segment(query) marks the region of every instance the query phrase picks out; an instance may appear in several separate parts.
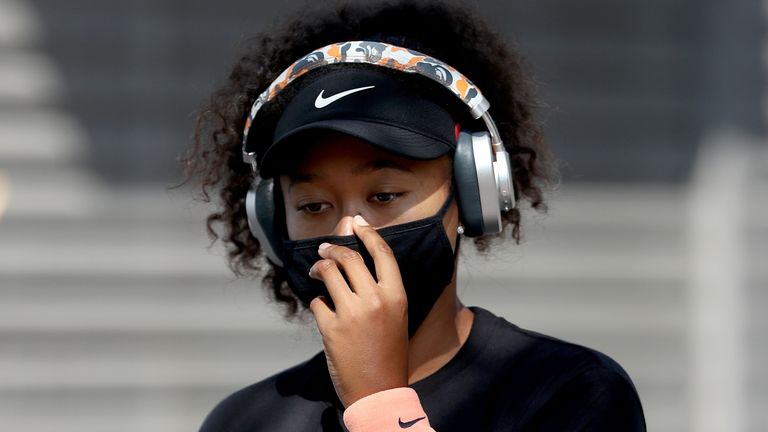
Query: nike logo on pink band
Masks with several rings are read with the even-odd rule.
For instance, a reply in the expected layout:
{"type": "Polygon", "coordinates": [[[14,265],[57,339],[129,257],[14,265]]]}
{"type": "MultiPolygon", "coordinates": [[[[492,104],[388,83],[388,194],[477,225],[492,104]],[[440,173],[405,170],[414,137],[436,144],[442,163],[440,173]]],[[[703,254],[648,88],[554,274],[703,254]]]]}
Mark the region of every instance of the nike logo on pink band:
{"type": "Polygon", "coordinates": [[[409,428],[421,420],[425,419],[427,417],[421,417],[410,421],[404,422],[399,418],[398,417],[398,421],[400,428],[404,429],[409,428]]]}
{"type": "Polygon", "coordinates": [[[315,101],[315,107],[319,109],[325,107],[338,100],[348,95],[361,91],[375,87],[376,86],[371,86],[361,87],[348,90],[341,92],[327,98],[323,97],[324,89],[319,93],[315,101]]]}

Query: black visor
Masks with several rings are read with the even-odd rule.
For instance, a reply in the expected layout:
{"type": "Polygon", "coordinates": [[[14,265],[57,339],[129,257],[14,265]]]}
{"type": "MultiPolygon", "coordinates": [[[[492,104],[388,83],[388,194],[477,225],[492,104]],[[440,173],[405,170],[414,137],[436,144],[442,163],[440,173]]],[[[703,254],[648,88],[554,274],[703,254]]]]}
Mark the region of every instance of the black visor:
{"type": "Polygon", "coordinates": [[[300,141],[289,139],[306,130],[330,130],[348,134],[369,142],[375,146],[407,158],[423,160],[435,159],[456,149],[456,123],[446,108],[385,72],[379,70],[354,68],[337,70],[320,77],[297,92],[286,106],[274,129],[271,144],[257,152],[260,175],[266,178],[274,176],[281,165],[280,160],[295,154],[300,141]]]}

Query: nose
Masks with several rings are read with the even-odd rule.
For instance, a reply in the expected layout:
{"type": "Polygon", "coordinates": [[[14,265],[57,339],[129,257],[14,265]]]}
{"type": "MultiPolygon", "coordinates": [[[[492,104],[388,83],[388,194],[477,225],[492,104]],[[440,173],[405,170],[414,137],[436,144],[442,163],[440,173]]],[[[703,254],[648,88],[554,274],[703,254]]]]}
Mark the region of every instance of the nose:
{"type": "Polygon", "coordinates": [[[332,235],[339,236],[346,236],[354,234],[353,227],[353,222],[354,214],[344,216],[338,221],[333,231],[332,235]]]}

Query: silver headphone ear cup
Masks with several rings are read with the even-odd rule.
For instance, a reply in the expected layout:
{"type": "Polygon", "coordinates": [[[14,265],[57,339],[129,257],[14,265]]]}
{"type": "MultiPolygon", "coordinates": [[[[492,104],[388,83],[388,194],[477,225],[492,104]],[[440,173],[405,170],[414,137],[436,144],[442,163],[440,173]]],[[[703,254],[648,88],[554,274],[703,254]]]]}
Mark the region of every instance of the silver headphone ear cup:
{"type": "Polygon", "coordinates": [[[483,234],[495,234],[501,232],[502,228],[501,209],[499,203],[499,194],[498,179],[495,165],[493,160],[490,133],[484,132],[477,132],[471,134],[471,138],[479,193],[480,207],[483,223],[483,234]]]}
{"type": "Polygon", "coordinates": [[[276,231],[274,222],[275,214],[274,183],[272,179],[262,179],[258,176],[246,194],[245,204],[248,224],[250,230],[253,235],[259,242],[267,258],[273,263],[281,267],[283,266],[282,260],[279,255],[280,245],[280,240],[276,235],[276,231]]]}
{"type": "Polygon", "coordinates": [[[516,206],[516,199],[514,190],[511,163],[508,152],[506,150],[495,152],[495,168],[497,183],[497,191],[501,210],[505,212],[509,211],[516,206]]]}

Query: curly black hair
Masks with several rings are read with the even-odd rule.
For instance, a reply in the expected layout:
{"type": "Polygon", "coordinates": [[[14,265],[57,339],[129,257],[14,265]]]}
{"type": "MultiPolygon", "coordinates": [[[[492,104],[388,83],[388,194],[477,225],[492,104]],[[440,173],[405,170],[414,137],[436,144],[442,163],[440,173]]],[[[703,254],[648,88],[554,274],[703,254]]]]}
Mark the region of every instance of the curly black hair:
{"type": "MultiPolygon", "coordinates": [[[[480,88],[490,103],[490,111],[511,158],[517,200],[539,211],[546,212],[543,194],[544,188],[557,180],[557,171],[551,154],[543,139],[542,127],[536,116],[539,105],[534,94],[534,81],[524,69],[524,60],[515,48],[485,22],[477,12],[465,5],[443,1],[398,1],[381,2],[340,2],[321,8],[304,7],[289,19],[253,36],[243,44],[243,51],[224,85],[214,92],[197,117],[193,143],[187,154],[179,158],[184,168],[185,179],[178,186],[198,177],[201,194],[196,198],[207,203],[211,201],[209,190],[218,190],[220,208],[207,217],[206,227],[213,244],[219,237],[226,244],[229,267],[236,276],[261,275],[264,286],[270,289],[273,299],[285,305],[285,317],[295,317],[300,304],[287,285],[284,271],[265,259],[260,244],[249,231],[244,204],[246,194],[254,178],[251,167],[242,160],[241,145],[245,120],[252,103],[280,72],[300,57],[324,45],[347,40],[373,40],[406,47],[437,58],[458,69],[480,88]],[[219,223],[223,229],[222,238],[213,227],[219,223]]],[[[290,99],[293,83],[259,113],[258,136],[268,134],[286,101],[290,99]]],[[[504,231],[499,235],[474,238],[475,246],[482,252],[487,251],[492,237],[497,239],[510,232],[515,242],[520,243],[520,205],[504,215],[504,231]]]]}

